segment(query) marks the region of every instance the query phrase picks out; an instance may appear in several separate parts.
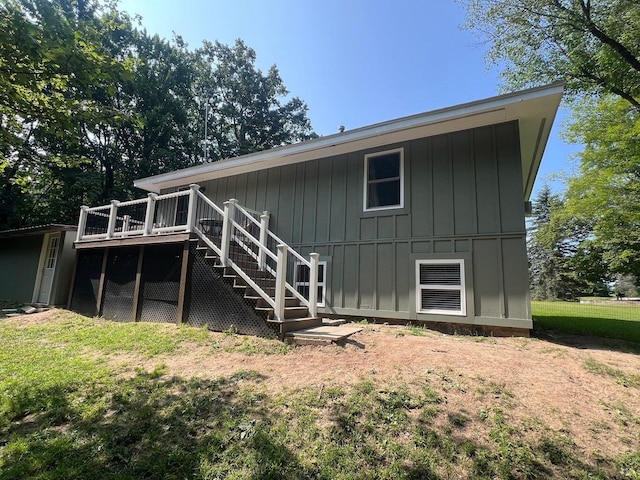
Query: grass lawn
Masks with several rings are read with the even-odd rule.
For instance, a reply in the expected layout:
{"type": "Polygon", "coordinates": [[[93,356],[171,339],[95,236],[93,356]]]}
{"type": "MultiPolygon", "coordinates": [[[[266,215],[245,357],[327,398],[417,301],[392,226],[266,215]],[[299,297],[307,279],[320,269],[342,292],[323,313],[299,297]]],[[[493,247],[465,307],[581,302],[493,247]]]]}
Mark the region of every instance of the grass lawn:
{"type": "MultiPolygon", "coordinates": [[[[621,452],[615,456],[579,451],[569,434],[553,429],[539,419],[512,420],[509,413],[519,401],[508,386],[494,384],[470,371],[465,378],[456,373],[417,372],[414,384],[377,376],[374,370],[354,384],[325,384],[320,390],[316,387],[274,389],[256,368],[267,358],[289,363],[295,354],[339,356],[339,351],[314,347],[297,350],[275,341],[211,333],[201,329],[157,324],[121,324],[92,319],[62,311],[48,321],[23,324],[0,320],[0,479],[297,479],[309,478],[322,479],[443,479],[450,478],[507,479],[571,478],[582,479],[640,479],[640,453],[621,452]],[[213,362],[217,355],[230,355],[239,363],[231,374],[214,378],[171,375],[165,362],[197,347],[206,348],[213,362]],[[456,410],[450,404],[453,395],[470,395],[491,402],[479,411],[456,410]],[[156,365],[149,369],[135,368],[145,362],[156,365]]],[[[627,423],[631,443],[640,422],[633,412],[618,405],[614,418],[627,423]]],[[[493,353],[497,344],[470,338],[458,340],[493,353]]],[[[590,362],[595,375],[613,376],[599,362],[590,362]]],[[[602,422],[593,427],[605,432],[612,427],[602,422]]],[[[514,344],[520,349],[526,348],[526,339],[514,344]]],[[[415,338],[407,328],[405,340],[415,338]]],[[[555,346],[546,354],[558,355],[555,346]]]]}
{"type": "Polygon", "coordinates": [[[626,340],[640,344],[640,305],[629,305],[621,304],[603,305],[573,302],[532,301],[532,314],[534,318],[534,325],[535,329],[555,330],[567,333],[586,335],[626,340]]]}

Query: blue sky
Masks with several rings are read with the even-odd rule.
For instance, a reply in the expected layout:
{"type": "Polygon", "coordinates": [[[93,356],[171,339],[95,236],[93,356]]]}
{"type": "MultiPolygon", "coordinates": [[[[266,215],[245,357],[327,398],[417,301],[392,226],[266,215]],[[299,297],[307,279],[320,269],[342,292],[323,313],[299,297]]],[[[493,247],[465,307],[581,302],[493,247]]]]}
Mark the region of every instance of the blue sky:
{"type": "MultiPolygon", "coordinates": [[[[488,69],[484,61],[485,48],[473,32],[460,29],[465,13],[462,5],[452,0],[389,0],[270,0],[225,0],[121,0],[120,9],[142,16],[142,25],[149,33],[171,38],[174,32],[182,36],[192,48],[198,48],[204,39],[231,44],[239,37],[257,52],[257,66],[265,71],[275,63],[291,95],[299,97],[307,103],[314,130],[321,135],[336,133],[340,124],[348,130],[404,116],[485,98],[501,93],[498,69],[488,69]]],[[[536,190],[548,181],[556,191],[563,188],[561,183],[548,180],[551,174],[571,168],[568,158],[577,147],[565,145],[558,135],[565,111],[556,120],[536,184],[536,190]]]]}

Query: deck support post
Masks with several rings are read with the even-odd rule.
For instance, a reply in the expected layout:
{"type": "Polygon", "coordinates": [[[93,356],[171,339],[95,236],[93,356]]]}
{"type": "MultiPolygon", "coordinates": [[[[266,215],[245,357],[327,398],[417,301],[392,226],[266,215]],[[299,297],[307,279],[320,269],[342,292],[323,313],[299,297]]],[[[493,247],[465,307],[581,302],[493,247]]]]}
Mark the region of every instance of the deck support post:
{"type": "Polygon", "coordinates": [[[279,244],[277,247],[277,262],[276,273],[275,296],[275,316],[277,320],[284,321],[285,317],[284,313],[285,309],[286,282],[287,262],[287,245],[283,244],[279,244]]]}
{"type": "Polygon", "coordinates": [[[141,245],[138,250],[138,257],[134,287],[133,301],[132,310],[132,314],[131,312],[133,322],[138,322],[140,317],[140,298],[142,294],[142,270],[144,261],[145,247],[144,245],[141,245]]]}
{"type": "Polygon", "coordinates": [[[222,254],[220,260],[223,267],[228,265],[229,252],[232,229],[232,224],[235,214],[235,206],[237,203],[237,199],[230,199],[224,203],[224,213],[222,233],[221,244],[221,252],[222,254]]]}
{"type": "Polygon", "coordinates": [[[85,233],[89,207],[84,205],[80,207],[80,213],[77,232],[76,237],[76,242],[81,241],[85,233]]]}
{"type": "Polygon", "coordinates": [[[190,187],[188,204],[187,223],[187,232],[191,233],[194,229],[195,225],[196,210],[197,200],[197,194],[199,190],[199,185],[195,184],[189,184],[189,189],[190,187]]]}
{"type": "Polygon", "coordinates": [[[190,250],[190,242],[186,240],[183,244],[182,258],[178,299],[176,324],[181,325],[185,319],[187,296],[187,282],[189,282],[189,274],[190,250]]]}
{"type": "Polygon", "coordinates": [[[317,317],[317,308],[318,300],[317,302],[318,284],[318,271],[319,259],[320,255],[317,253],[310,253],[310,262],[309,293],[309,313],[311,317],[317,317]]]}
{"type": "Polygon", "coordinates": [[[147,206],[145,218],[144,235],[147,236],[152,234],[153,228],[153,224],[155,213],[155,206],[156,202],[157,194],[153,193],[149,193],[147,199],[147,206]]]}
{"type": "Polygon", "coordinates": [[[260,236],[259,240],[261,246],[259,252],[258,265],[260,270],[264,270],[266,262],[266,252],[268,236],[269,218],[270,220],[269,211],[264,211],[260,218],[260,236]]]}
{"type": "Polygon", "coordinates": [[[116,222],[117,218],[117,210],[119,203],[116,199],[111,201],[108,225],[106,238],[110,240],[113,236],[115,229],[116,222]]]}

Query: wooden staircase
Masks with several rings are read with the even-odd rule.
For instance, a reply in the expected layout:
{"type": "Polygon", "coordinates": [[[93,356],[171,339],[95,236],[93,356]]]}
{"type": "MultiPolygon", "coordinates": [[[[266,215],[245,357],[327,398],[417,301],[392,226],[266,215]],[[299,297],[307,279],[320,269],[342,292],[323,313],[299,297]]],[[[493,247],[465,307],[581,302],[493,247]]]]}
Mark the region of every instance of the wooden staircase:
{"type": "MultiPolygon", "coordinates": [[[[200,240],[196,250],[205,251],[205,259],[219,274],[223,278],[232,284],[236,294],[252,305],[258,316],[264,319],[275,330],[282,341],[288,333],[315,327],[322,325],[322,320],[318,317],[309,316],[309,309],[301,304],[298,298],[289,292],[285,296],[284,319],[277,319],[273,307],[252,288],[244,279],[237,275],[233,268],[223,266],[217,253],[200,240]]],[[[235,242],[231,242],[229,249],[229,258],[237,265],[271,298],[275,298],[276,281],[271,273],[259,269],[257,261],[241,246],[235,242]]]]}

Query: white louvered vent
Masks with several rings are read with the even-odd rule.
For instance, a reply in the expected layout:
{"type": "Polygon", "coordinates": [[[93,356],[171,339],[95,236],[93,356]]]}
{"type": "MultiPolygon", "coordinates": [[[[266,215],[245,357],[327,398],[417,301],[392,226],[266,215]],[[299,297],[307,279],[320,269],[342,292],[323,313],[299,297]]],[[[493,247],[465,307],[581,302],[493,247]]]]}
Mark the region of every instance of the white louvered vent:
{"type": "Polygon", "coordinates": [[[453,315],[466,315],[464,280],[464,260],[422,260],[417,262],[416,279],[417,289],[416,308],[418,313],[427,313],[453,315]]]}

